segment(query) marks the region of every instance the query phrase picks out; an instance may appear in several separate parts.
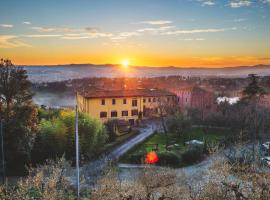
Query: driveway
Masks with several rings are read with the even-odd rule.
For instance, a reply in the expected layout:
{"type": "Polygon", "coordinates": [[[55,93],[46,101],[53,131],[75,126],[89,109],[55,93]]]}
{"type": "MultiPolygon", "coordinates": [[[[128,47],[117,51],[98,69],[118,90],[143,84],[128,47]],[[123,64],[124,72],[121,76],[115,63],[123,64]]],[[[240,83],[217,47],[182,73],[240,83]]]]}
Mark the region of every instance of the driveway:
{"type": "Polygon", "coordinates": [[[84,177],[86,179],[86,183],[87,185],[92,184],[94,183],[96,179],[105,169],[109,167],[123,155],[131,149],[138,144],[142,142],[154,133],[159,127],[157,122],[148,122],[146,126],[142,128],[139,129],[140,133],[136,136],[123,144],[117,147],[110,153],[106,155],[102,155],[100,158],[81,167],[81,173],[84,177]]]}

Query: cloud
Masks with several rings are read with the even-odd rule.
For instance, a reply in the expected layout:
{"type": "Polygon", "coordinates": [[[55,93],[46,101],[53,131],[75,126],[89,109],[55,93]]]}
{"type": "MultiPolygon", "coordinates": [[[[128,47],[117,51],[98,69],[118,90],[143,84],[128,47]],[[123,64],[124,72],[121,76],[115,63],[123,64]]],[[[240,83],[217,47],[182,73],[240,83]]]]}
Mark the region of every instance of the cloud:
{"type": "Polygon", "coordinates": [[[38,38],[53,37],[59,37],[63,35],[59,34],[34,34],[32,35],[22,35],[22,37],[33,38],[38,38]]]}
{"type": "Polygon", "coordinates": [[[185,41],[203,41],[206,39],[204,38],[183,38],[185,39],[180,39],[178,40],[185,41]]]}
{"type": "Polygon", "coordinates": [[[135,31],[130,31],[132,32],[122,32],[117,35],[113,37],[110,38],[113,40],[120,40],[135,36],[137,36],[141,35],[141,34],[135,31]]]}
{"type": "Polygon", "coordinates": [[[231,1],[229,5],[230,5],[231,8],[234,8],[247,7],[249,6],[253,3],[249,0],[235,0],[231,1]]]}
{"type": "Polygon", "coordinates": [[[259,58],[259,60],[270,60],[270,57],[261,57],[263,58],[259,58]]]}
{"type": "Polygon", "coordinates": [[[99,32],[97,28],[90,27],[87,27],[86,26],[85,31],[90,32],[99,32]]]}
{"type": "Polygon", "coordinates": [[[62,37],[61,38],[61,39],[72,40],[77,40],[84,39],[88,39],[91,37],[85,36],[64,36],[62,37]]]}
{"type": "Polygon", "coordinates": [[[83,31],[83,29],[74,29],[66,27],[42,27],[38,26],[36,27],[32,27],[32,29],[37,31],[40,32],[60,32],[58,33],[63,32],[74,32],[83,31]]]}
{"type": "Polygon", "coordinates": [[[138,29],[135,31],[140,32],[149,32],[156,33],[161,31],[165,31],[166,30],[175,28],[175,26],[163,26],[159,27],[155,27],[157,28],[150,27],[138,29]]]}
{"type": "Polygon", "coordinates": [[[263,4],[264,3],[270,4],[270,0],[262,0],[263,4]]]}
{"type": "Polygon", "coordinates": [[[0,48],[8,48],[25,47],[31,47],[31,45],[25,43],[19,40],[17,36],[11,35],[0,35],[0,48]]]}
{"type": "Polygon", "coordinates": [[[233,30],[237,30],[237,28],[235,27],[231,27],[233,28],[228,28],[212,29],[200,29],[184,30],[178,30],[166,32],[165,34],[169,35],[184,34],[189,34],[204,33],[210,33],[221,32],[233,30]]]}
{"type": "Polygon", "coordinates": [[[51,28],[39,27],[32,27],[32,29],[37,31],[40,32],[53,32],[57,30],[55,28],[51,28]]]}
{"type": "Polygon", "coordinates": [[[149,20],[151,21],[145,21],[139,22],[143,24],[154,25],[162,25],[174,23],[172,21],[168,20],[151,20],[153,21],[149,20]]]}
{"type": "Polygon", "coordinates": [[[165,30],[166,31],[169,31],[167,30],[175,28],[175,26],[162,26],[160,27],[149,27],[138,29],[134,31],[126,32],[122,32],[118,34],[114,35],[110,38],[113,40],[120,40],[125,39],[130,37],[139,36],[146,34],[156,35],[159,34],[163,34],[165,30]]]}
{"type": "Polygon", "coordinates": [[[202,6],[212,6],[216,4],[217,3],[213,0],[199,0],[197,1],[202,2],[202,6]]]}
{"type": "Polygon", "coordinates": [[[205,1],[205,3],[204,1],[202,5],[206,5],[211,6],[215,5],[215,2],[211,1],[205,1]]]}
{"type": "Polygon", "coordinates": [[[237,18],[239,19],[234,19],[233,22],[242,22],[248,20],[244,18],[237,18]]]}
{"type": "Polygon", "coordinates": [[[23,21],[25,22],[22,22],[22,24],[29,25],[31,25],[31,22],[27,21],[23,21]]]}
{"type": "Polygon", "coordinates": [[[98,32],[83,32],[81,33],[73,33],[65,34],[60,38],[62,39],[75,40],[84,39],[88,39],[102,37],[112,37],[113,35],[112,33],[98,32]]]}
{"type": "Polygon", "coordinates": [[[43,27],[37,26],[39,27],[32,27],[32,29],[37,31],[41,33],[59,33],[59,35],[57,34],[52,34],[46,35],[48,34],[42,35],[30,35],[33,37],[61,37],[61,39],[75,40],[82,39],[94,38],[103,37],[112,37],[113,34],[111,33],[99,31],[98,29],[90,27],[87,27],[83,29],[78,29],[66,27],[43,27]]]}
{"type": "Polygon", "coordinates": [[[0,24],[0,27],[6,28],[10,28],[15,27],[11,24],[0,24]]]}

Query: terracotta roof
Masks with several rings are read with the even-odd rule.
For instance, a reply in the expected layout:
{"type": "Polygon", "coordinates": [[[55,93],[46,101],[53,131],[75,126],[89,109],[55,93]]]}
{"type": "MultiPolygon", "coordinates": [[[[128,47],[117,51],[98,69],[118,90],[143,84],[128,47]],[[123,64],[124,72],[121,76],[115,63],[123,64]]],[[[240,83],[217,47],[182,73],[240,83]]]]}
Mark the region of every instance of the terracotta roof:
{"type": "Polygon", "coordinates": [[[128,90],[122,89],[124,90],[99,90],[91,91],[79,92],[80,95],[86,98],[102,98],[121,97],[136,97],[140,96],[144,97],[163,96],[175,96],[175,94],[171,92],[165,90],[153,89],[140,89],[128,90]]]}
{"type": "Polygon", "coordinates": [[[179,88],[171,90],[172,91],[176,92],[180,91],[191,92],[195,93],[204,92],[211,92],[209,91],[204,88],[196,86],[189,86],[191,87],[187,87],[179,88]]]}

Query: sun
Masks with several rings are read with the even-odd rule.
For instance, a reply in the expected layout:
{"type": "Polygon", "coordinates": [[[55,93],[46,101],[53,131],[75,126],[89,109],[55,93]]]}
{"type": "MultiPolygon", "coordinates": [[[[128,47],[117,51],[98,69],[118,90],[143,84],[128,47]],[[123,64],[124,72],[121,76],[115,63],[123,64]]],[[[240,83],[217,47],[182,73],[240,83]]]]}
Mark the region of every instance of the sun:
{"type": "Polygon", "coordinates": [[[123,59],[121,63],[124,68],[128,68],[129,66],[129,60],[125,59],[124,61],[123,59]]]}

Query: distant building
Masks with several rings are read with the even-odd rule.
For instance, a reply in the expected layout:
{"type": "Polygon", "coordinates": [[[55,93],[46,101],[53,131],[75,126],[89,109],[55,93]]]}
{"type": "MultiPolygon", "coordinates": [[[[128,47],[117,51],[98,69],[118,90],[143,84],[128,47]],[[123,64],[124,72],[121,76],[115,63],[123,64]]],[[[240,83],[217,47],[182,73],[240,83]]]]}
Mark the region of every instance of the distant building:
{"type": "Polygon", "coordinates": [[[176,102],[176,96],[174,93],[163,90],[153,89],[141,89],[127,90],[106,90],[86,91],[77,93],[77,99],[78,107],[79,111],[87,113],[94,118],[99,119],[103,122],[113,119],[125,120],[130,122],[130,124],[134,124],[136,120],[151,116],[149,111],[154,111],[158,112],[158,108],[163,104],[175,106],[176,102]]]}
{"type": "Polygon", "coordinates": [[[194,86],[192,87],[182,88],[170,90],[170,91],[175,93],[177,97],[177,103],[181,110],[190,109],[190,108],[201,109],[206,109],[210,110],[214,108],[215,101],[214,96],[215,95],[211,92],[196,86],[194,86]]]}
{"type": "Polygon", "coordinates": [[[262,100],[262,105],[268,108],[270,108],[270,94],[267,94],[266,96],[265,94],[262,100]]]}

